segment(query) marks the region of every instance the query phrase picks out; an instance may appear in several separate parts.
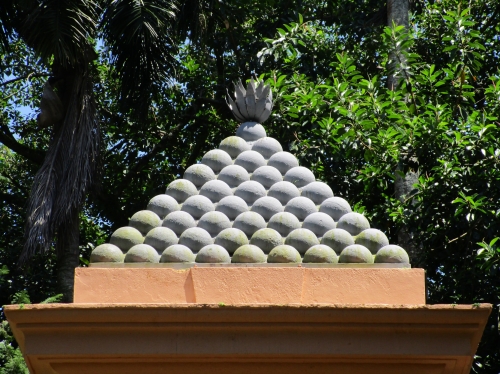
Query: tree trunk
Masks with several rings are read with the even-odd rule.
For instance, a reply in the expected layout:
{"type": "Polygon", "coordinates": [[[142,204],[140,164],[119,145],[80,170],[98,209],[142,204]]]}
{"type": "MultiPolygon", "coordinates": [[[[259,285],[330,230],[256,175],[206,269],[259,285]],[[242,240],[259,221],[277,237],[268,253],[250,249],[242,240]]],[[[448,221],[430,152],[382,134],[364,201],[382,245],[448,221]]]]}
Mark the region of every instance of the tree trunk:
{"type": "MultiPolygon", "coordinates": [[[[387,0],[387,18],[388,26],[391,27],[394,25],[398,26],[402,25],[408,28],[409,24],[409,0],[387,0]]],[[[394,70],[398,58],[404,58],[404,56],[393,51],[390,54],[390,58],[391,62],[388,67],[390,72],[394,70]]],[[[401,78],[396,75],[389,74],[387,84],[389,89],[393,90],[398,84],[399,79],[401,78]]]]}

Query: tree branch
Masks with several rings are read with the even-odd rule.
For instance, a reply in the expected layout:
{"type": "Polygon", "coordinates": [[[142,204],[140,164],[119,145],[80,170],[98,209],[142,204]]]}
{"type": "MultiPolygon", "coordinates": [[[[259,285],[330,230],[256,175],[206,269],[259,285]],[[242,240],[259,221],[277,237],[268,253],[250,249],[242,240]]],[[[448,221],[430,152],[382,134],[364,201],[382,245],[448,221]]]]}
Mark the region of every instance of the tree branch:
{"type": "Polygon", "coordinates": [[[18,142],[14,137],[7,125],[0,120],[0,142],[13,151],[26,158],[32,162],[36,164],[41,165],[45,157],[45,152],[40,150],[34,149],[27,146],[18,142]]]}
{"type": "Polygon", "coordinates": [[[27,79],[38,77],[42,77],[51,76],[51,74],[49,73],[30,73],[24,76],[14,78],[1,83],[0,86],[1,87],[5,86],[11,83],[22,80],[27,79]]]}

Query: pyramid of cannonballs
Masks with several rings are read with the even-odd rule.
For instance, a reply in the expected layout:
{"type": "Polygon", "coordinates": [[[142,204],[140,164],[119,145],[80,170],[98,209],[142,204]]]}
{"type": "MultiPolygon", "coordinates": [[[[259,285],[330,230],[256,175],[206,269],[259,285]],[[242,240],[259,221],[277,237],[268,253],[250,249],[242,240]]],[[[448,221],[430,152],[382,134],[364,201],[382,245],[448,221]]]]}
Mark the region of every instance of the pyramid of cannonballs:
{"type": "Polygon", "coordinates": [[[162,263],[388,263],[409,263],[408,255],[403,248],[390,244],[384,233],[370,227],[368,220],[361,214],[353,212],[348,202],[334,195],[329,185],[317,180],[311,170],[300,166],[296,157],[285,151],[277,140],[267,136],[262,123],[269,117],[272,107],[272,95],[270,89],[262,83],[256,86],[252,79],[246,90],[240,82],[236,84],[235,100],[228,96],[228,105],[241,123],[234,136],[224,139],[218,148],[207,152],[199,163],[189,167],[182,178],[174,181],[167,186],[165,194],[152,197],[146,209],[135,213],[131,218],[128,226],[120,228],[113,233],[109,243],[96,247],[91,254],[91,262],[162,263]]]}

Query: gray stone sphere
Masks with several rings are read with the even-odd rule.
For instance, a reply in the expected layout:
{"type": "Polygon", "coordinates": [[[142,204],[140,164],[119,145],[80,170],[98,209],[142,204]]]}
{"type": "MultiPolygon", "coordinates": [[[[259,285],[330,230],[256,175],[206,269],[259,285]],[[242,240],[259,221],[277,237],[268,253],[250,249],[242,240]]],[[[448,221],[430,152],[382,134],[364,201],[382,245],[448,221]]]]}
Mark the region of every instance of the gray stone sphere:
{"type": "Polygon", "coordinates": [[[107,243],[98,246],[94,248],[91,254],[90,259],[90,263],[116,263],[116,262],[120,263],[124,261],[124,255],[121,249],[115,245],[107,243]]]}
{"type": "Polygon", "coordinates": [[[227,196],[220,200],[216,207],[216,211],[219,211],[223,213],[232,221],[239,215],[242,213],[247,212],[249,208],[246,202],[242,198],[235,196],[227,196]]]}
{"type": "Polygon", "coordinates": [[[275,230],[270,228],[265,228],[257,231],[253,234],[251,239],[250,244],[254,245],[260,248],[265,254],[269,254],[273,248],[283,244],[283,239],[281,235],[275,230]]]}
{"type": "Polygon", "coordinates": [[[281,144],[275,139],[271,137],[266,137],[258,140],[252,145],[252,150],[256,151],[263,155],[265,159],[269,159],[273,155],[279,152],[283,151],[281,144]]]}
{"type": "Polygon", "coordinates": [[[315,245],[319,245],[320,243],[318,239],[315,234],[311,231],[307,229],[300,228],[292,231],[285,239],[284,243],[293,247],[298,250],[301,255],[304,255],[306,251],[310,248],[315,245]]]}
{"type": "Polygon", "coordinates": [[[152,198],[147,205],[147,209],[155,213],[162,219],[171,212],[180,210],[180,206],[176,200],[172,197],[163,193],[152,198]]]}
{"type": "Polygon", "coordinates": [[[208,166],[204,164],[194,164],[187,168],[184,174],[184,179],[191,181],[198,189],[207,182],[211,180],[215,180],[216,178],[214,171],[208,166]]]}
{"type": "Polygon", "coordinates": [[[246,181],[239,185],[235,190],[234,195],[239,197],[243,199],[248,205],[252,205],[255,201],[262,197],[266,196],[266,191],[264,187],[259,183],[255,181],[246,181]]]}
{"type": "Polygon", "coordinates": [[[157,227],[148,232],[144,240],[144,244],[147,244],[155,248],[158,253],[162,254],[165,249],[170,246],[174,245],[178,243],[178,238],[174,232],[170,229],[166,227],[157,227]]]}
{"type": "Polygon", "coordinates": [[[245,151],[240,154],[235,160],[235,164],[243,167],[250,173],[254,172],[258,168],[266,165],[266,161],[263,156],[259,153],[255,151],[249,150],[251,151],[245,151]]]}
{"type": "Polygon", "coordinates": [[[354,244],[347,247],[342,251],[339,257],[339,263],[373,263],[374,261],[373,256],[368,248],[358,244],[354,244]]]}
{"type": "Polygon", "coordinates": [[[298,160],[295,156],[288,152],[279,152],[272,155],[269,160],[268,166],[272,166],[279,170],[282,175],[284,175],[291,169],[295,167],[299,166],[298,160]]]}
{"type": "Polygon", "coordinates": [[[200,219],[203,215],[207,213],[215,210],[215,206],[208,197],[201,195],[196,195],[188,198],[182,205],[182,210],[188,213],[196,220],[200,219]]]}
{"type": "Polygon", "coordinates": [[[338,257],[334,250],[328,246],[319,244],[320,245],[315,245],[308,249],[303,258],[303,263],[338,263],[338,257]]]}
{"type": "Polygon", "coordinates": [[[296,186],[289,182],[283,181],[275,183],[269,190],[268,195],[269,196],[273,197],[279,200],[282,205],[286,205],[291,199],[300,196],[300,192],[296,186]]]}
{"type": "Polygon", "coordinates": [[[257,213],[253,212],[246,212],[241,214],[234,220],[233,227],[238,229],[244,232],[249,238],[258,230],[266,227],[266,223],[263,217],[257,213]]]}
{"type": "Polygon", "coordinates": [[[388,245],[379,249],[375,257],[375,263],[398,263],[409,264],[410,262],[409,257],[407,253],[403,248],[396,245],[388,245]]]}
{"type": "Polygon", "coordinates": [[[211,236],[206,230],[199,227],[193,227],[188,229],[183,232],[179,239],[178,244],[184,245],[189,248],[192,252],[196,254],[203,247],[213,243],[213,240],[211,236]]]}
{"type": "Polygon", "coordinates": [[[223,150],[229,154],[234,160],[237,156],[241,153],[252,148],[243,138],[237,136],[231,136],[224,139],[220,144],[219,149],[223,150]]]}
{"type": "Polygon", "coordinates": [[[129,221],[129,226],[133,227],[140,231],[142,235],[144,235],[154,228],[160,226],[162,221],[159,216],[155,213],[149,210],[144,210],[137,212],[133,215],[129,221]]]}
{"type": "Polygon", "coordinates": [[[173,212],[166,216],[163,221],[162,226],[171,229],[179,237],[184,231],[188,229],[196,226],[196,223],[194,219],[189,213],[182,211],[176,211],[178,212],[173,212]]]}
{"type": "Polygon", "coordinates": [[[239,229],[233,228],[228,228],[221,231],[217,236],[214,243],[223,247],[229,252],[227,253],[233,254],[236,249],[244,245],[249,243],[248,239],[245,233],[239,229]]]}
{"type": "Polygon", "coordinates": [[[351,208],[348,202],[342,198],[338,197],[332,197],[323,201],[320,206],[319,211],[327,214],[333,218],[337,222],[344,215],[348,213],[352,212],[351,208]]]}
{"type": "Polygon", "coordinates": [[[300,254],[294,247],[287,245],[279,245],[272,250],[269,254],[267,260],[268,263],[301,263],[302,261],[300,254]]]}
{"type": "Polygon", "coordinates": [[[321,240],[321,244],[326,245],[331,248],[339,255],[343,250],[345,248],[351,245],[355,244],[354,239],[349,232],[341,229],[336,228],[326,232],[323,236],[321,240]]]}
{"type": "Polygon", "coordinates": [[[235,251],[230,262],[235,263],[266,263],[267,257],[261,249],[254,245],[248,244],[240,247],[235,251]]]}
{"type": "Polygon", "coordinates": [[[233,195],[231,188],[224,182],[220,180],[214,180],[208,182],[204,184],[200,190],[200,195],[207,196],[213,203],[218,202],[224,197],[233,195]]]}
{"type": "Polygon", "coordinates": [[[347,230],[351,235],[355,236],[359,234],[363,231],[370,228],[370,225],[367,219],[361,214],[352,212],[344,215],[340,218],[337,224],[337,228],[347,230]]]}
{"type": "Polygon", "coordinates": [[[228,252],[224,248],[220,246],[215,244],[211,244],[201,248],[199,252],[196,257],[195,261],[198,263],[230,263],[231,259],[228,252]]]}
{"type": "Polygon", "coordinates": [[[217,236],[222,230],[226,229],[231,227],[231,223],[228,217],[223,213],[219,211],[214,211],[207,213],[201,217],[198,223],[198,227],[200,227],[204,229],[213,237],[217,236]]]}
{"type": "Polygon", "coordinates": [[[177,202],[182,203],[189,197],[198,194],[198,190],[194,184],[188,180],[184,179],[178,179],[169,184],[166,190],[166,194],[174,198],[177,202]]]}
{"type": "Polygon", "coordinates": [[[124,254],[132,247],[136,245],[144,243],[144,238],[139,230],[132,227],[126,226],[128,227],[122,227],[116,230],[112,235],[110,239],[110,244],[115,245],[121,249],[124,254]]]}
{"type": "Polygon", "coordinates": [[[304,167],[299,166],[289,169],[284,176],[284,180],[292,183],[299,188],[303,187],[315,181],[314,174],[308,169],[304,167]]]}
{"type": "Polygon", "coordinates": [[[381,231],[376,229],[366,229],[359,234],[355,238],[355,244],[362,245],[366,247],[370,250],[372,254],[376,254],[381,248],[389,245],[389,241],[385,234],[381,231]]]}
{"type": "Polygon", "coordinates": [[[139,244],[134,246],[129,250],[125,256],[124,261],[126,263],[159,263],[159,256],[157,252],[152,246],[145,244],[139,244]]]}
{"type": "Polygon", "coordinates": [[[308,184],[302,188],[301,195],[310,199],[317,205],[321,204],[327,199],[333,197],[333,192],[331,188],[327,184],[323,182],[316,181],[308,184]]]}
{"type": "Polygon", "coordinates": [[[242,183],[251,179],[246,169],[241,166],[237,165],[230,165],[221,170],[218,176],[218,180],[224,181],[226,183],[232,188],[238,187],[242,183]]]}
{"type": "Polygon", "coordinates": [[[268,189],[277,182],[282,182],[283,178],[280,172],[275,168],[271,166],[261,166],[252,173],[251,179],[262,184],[264,188],[268,189]]]}
{"type": "Polygon", "coordinates": [[[294,214],[301,222],[309,215],[317,212],[317,208],[313,201],[305,197],[300,196],[292,199],[285,205],[284,211],[294,214]]]}
{"type": "Polygon", "coordinates": [[[269,196],[264,196],[255,201],[252,206],[251,210],[259,214],[267,221],[271,218],[274,214],[279,213],[284,211],[284,208],[280,202],[280,201],[273,197],[269,196]]]}
{"type": "Polygon", "coordinates": [[[282,212],[276,214],[271,217],[268,223],[267,227],[276,230],[282,237],[286,237],[292,231],[301,227],[300,221],[293,214],[286,212],[282,212]]]}
{"type": "Polygon", "coordinates": [[[232,164],[232,160],[230,155],[224,151],[219,149],[215,149],[208,152],[202,157],[201,163],[206,165],[210,167],[216,175],[218,173],[225,167],[232,164]]]}
{"type": "Polygon", "coordinates": [[[336,228],[336,224],[334,220],[328,215],[324,213],[318,212],[314,212],[306,217],[303,222],[302,227],[303,228],[311,230],[317,237],[321,237],[328,231],[336,228]]]}
{"type": "Polygon", "coordinates": [[[238,128],[236,132],[236,136],[243,138],[246,142],[253,142],[265,137],[266,137],[266,132],[264,128],[261,124],[254,122],[243,122],[238,128]]]}
{"type": "Polygon", "coordinates": [[[190,263],[194,262],[196,257],[190,249],[184,245],[176,244],[171,246],[170,246],[164,250],[162,254],[160,259],[160,263],[190,263]]]}

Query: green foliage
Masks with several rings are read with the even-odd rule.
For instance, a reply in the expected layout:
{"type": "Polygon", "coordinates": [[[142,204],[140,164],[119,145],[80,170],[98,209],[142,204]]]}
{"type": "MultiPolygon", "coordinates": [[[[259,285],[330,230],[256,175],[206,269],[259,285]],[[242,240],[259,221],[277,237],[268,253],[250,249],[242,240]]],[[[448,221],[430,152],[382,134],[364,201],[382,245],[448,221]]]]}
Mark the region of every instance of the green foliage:
{"type": "Polygon", "coordinates": [[[2,321],[0,325],[0,374],[28,374],[29,372],[19,347],[15,346],[15,342],[11,331],[7,321],[2,321]]]}

